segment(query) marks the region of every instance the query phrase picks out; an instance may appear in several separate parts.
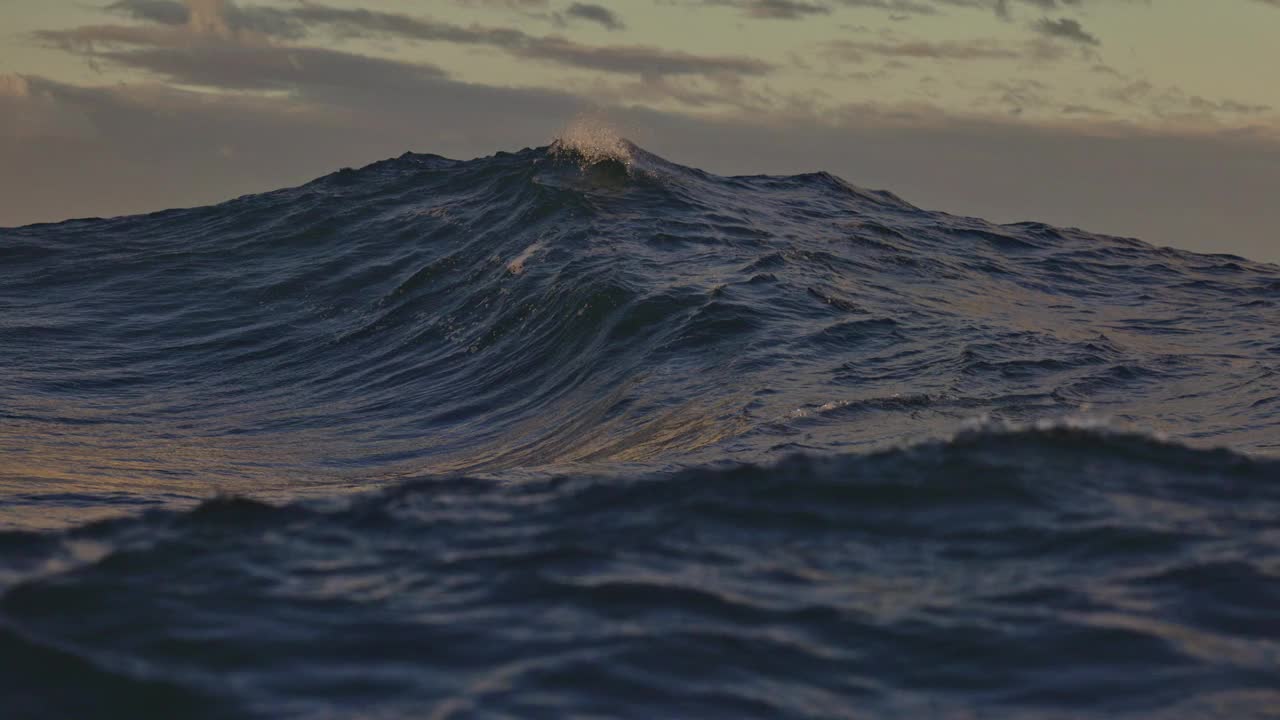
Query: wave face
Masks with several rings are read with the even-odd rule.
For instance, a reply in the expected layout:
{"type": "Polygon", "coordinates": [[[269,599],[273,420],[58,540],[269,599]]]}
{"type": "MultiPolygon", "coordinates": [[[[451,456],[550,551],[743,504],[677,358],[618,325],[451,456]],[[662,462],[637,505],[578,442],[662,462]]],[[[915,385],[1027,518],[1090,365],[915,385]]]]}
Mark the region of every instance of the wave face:
{"type": "Polygon", "coordinates": [[[220,206],[0,230],[0,529],[0,667],[0,696],[19,716],[224,717],[1273,717],[1280,660],[1280,485],[1280,268],[1033,223],[1003,225],[927,211],[827,175],[721,177],[673,164],[607,134],[583,132],[548,147],[463,162],[416,153],[220,206]]]}

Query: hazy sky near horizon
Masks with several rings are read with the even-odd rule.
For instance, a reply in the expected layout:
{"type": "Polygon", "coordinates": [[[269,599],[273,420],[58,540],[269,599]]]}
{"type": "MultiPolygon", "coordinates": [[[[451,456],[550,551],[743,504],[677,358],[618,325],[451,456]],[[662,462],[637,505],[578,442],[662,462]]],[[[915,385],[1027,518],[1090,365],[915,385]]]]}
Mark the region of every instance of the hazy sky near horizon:
{"type": "Polygon", "coordinates": [[[611,116],[625,134],[669,159],[719,172],[793,172],[825,168],[863,186],[887,188],[923,206],[1006,221],[1031,219],[1141,237],[1154,243],[1280,261],[1280,212],[1274,198],[1280,175],[1280,0],[467,0],[242,0],[5,0],[0,6],[0,225],[135,212],[210,202],[303,181],[343,165],[360,165],[408,150],[467,157],[547,142],[572,116],[588,110],[611,116]]]}

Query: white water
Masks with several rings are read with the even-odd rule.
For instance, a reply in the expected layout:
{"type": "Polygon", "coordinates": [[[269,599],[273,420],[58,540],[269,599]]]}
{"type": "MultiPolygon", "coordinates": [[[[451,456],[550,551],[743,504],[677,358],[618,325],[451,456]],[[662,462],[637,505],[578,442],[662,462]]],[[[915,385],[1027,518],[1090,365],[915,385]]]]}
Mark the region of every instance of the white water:
{"type": "Polygon", "coordinates": [[[588,115],[580,115],[571,121],[552,143],[552,152],[576,155],[584,167],[603,161],[612,160],[623,164],[630,170],[634,161],[632,145],[618,134],[617,130],[601,117],[588,115]]]}

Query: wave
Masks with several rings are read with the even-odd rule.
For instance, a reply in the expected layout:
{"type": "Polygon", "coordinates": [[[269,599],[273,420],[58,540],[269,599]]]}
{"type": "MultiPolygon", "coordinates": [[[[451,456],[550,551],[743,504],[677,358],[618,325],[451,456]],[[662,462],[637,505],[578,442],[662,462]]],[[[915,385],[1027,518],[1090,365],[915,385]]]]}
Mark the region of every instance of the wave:
{"type": "Polygon", "coordinates": [[[468,161],[412,153],[291,188],[206,207],[0,230],[0,667],[0,709],[18,716],[551,716],[842,717],[846,716],[1269,717],[1280,700],[1275,691],[1277,552],[1280,267],[1034,223],[1004,225],[928,211],[824,173],[724,177],[669,162],[586,120],[548,146],[468,161]]]}
{"type": "Polygon", "coordinates": [[[0,243],[6,379],[0,449],[15,459],[8,476],[51,478],[54,486],[128,492],[131,478],[173,495],[190,497],[192,476],[230,493],[289,492],[426,473],[477,472],[583,463],[695,464],[729,458],[754,463],[795,445],[830,451],[870,450],[947,435],[974,415],[1018,423],[1091,412],[1197,444],[1275,452],[1276,340],[1278,268],[1228,256],[1205,256],[1040,224],[999,225],[917,209],[888,193],[862,190],[830,175],[720,177],[668,162],[587,124],[547,147],[464,162],[414,154],[331,175],[295,189],[242,198],[219,206],[6,230],[0,243]]]}
{"type": "Polygon", "coordinates": [[[513,481],[451,477],[421,479],[358,498],[276,506],[226,497],[189,510],[102,522],[59,535],[0,534],[6,565],[25,562],[33,572],[0,595],[0,659],[20,672],[6,681],[7,697],[47,699],[45,672],[83,677],[85,693],[58,700],[68,706],[103,701],[139,708],[152,700],[219,716],[315,715],[335,706],[391,717],[483,713],[522,716],[607,710],[612,716],[827,717],[843,715],[851,703],[874,715],[983,711],[1011,717],[1209,716],[1193,709],[1230,702],[1240,717],[1266,717],[1278,699],[1271,681],[1280,632],[1273,624],[1280,538],[1266,531],[1280,510],[1280,464],[1226,452],[1195,449],[1141,436],[1061,425],[1036,429],[971,431],[949,440],[868,455],[792,456],[777,464],[637,475],[552,474],[513,481]]]}

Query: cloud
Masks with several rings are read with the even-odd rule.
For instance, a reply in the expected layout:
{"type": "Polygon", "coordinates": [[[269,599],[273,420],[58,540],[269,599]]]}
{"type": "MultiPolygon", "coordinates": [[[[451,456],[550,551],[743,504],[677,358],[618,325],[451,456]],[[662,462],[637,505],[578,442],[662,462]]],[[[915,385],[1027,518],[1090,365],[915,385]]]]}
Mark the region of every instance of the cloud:
{"type": "Polygon", "coordinates": [[[545,8],[549,5],[548,0],[453,0],[460,5],[470,7],[483,7],[497,9],[515,10],[521,12],[528,12],[532,10],[545,8]]]}
{"type": "Polygon", "coordinates": [[[501,49],[513,55],[604,72],[646,75],[725,73],[747,75],[764,75],[774,70],[772,64],[753,58],[730,56],[706,56],[654,47],[634,45],[590,46],[555,36],[533,36],[517,29],[476,26],[460,26],[401,14],[339,8],[311,3],[307,3],[290,11],[290,17],[305,26],[310,31],[321,25],[356,34],[366,33],[413,40],[485,45],[501,49]]]}
{"type": "MultiPolygon", "coordinates": [[[[1039,12],[1062,12],[1079,11],[1089,6],[1112,4],[1136,4],[1151,5],[1150,0],[820,0],[685,0],[687,4],[737,7],[749,16],[762,19],[795,19],[810,15],[827,15],[839,7],[857,10],[877,10],[888,14],[894,19],[905,19],[916,16],[929,16],[946,14],[951,11],[990,11],[1003,20],[1013,20],[1018,7],[1026,7],[1039,12]]],[[[1251,0],[1273,7],[1280,7],[1280,0],[1251,0]]]]}
{"type": "Polygon", "coordinates": [[[1101,117],[1114,115],[1111,112],[1085,104],[1069,103],[1062,106],[1060,110],[1061,113],[1068,116],[1079,115],[1094,116],[1101,117]]]}
{"type": "Polygon", "coordinates": [[[231,0],[187,0],[186,4],[172,0],[119,0],[103,8],[109,12],[120,14],[141,21],[170,26],[187,26],[193,33],[224,37],[234,37],[244,33],[295,39],[303,36],[304,30],[288,10],[271,7],[239,6],[231,0]]]}
{"type": "MultiPolygon", "coordinates": [[[[163,54],[142,50],[97,51],[97,45],[105,43],[149,45],[173,43],[164,40],[166,27],[170,38],[180,37],[173,33],[186,32],[207,44],[212,37],[245,44],[273,38],[297,40],[326,29],[347,36],[381,36],[421,42],[440,42],[493,47],[517,57],[607,73],[653,76],[672,75],[768,75],[775,66],[759,59],[739,56],[708,56],[643,45],[588,46],[559,36],[536,36],[514,28],[457,25],[414,16],[355,8],[341,8],[310,2],[285,9],[237,5],[229,0],[189,0],[185,24],[179,24],[178,4],[161,0],[121,0],[109,8],[156,24],[160,27],[88,26],[68,30],[40,32],[38,36],[61,47],[125,65],[152,69],[176,78],[173,68],[181,64],[184,74],[192,78],[217,75],[218,70],[194,68],[175,53],[163,54]]],[[[621,23],[613,14],[600,6],[576,4],[580,16],[621,23]]],[[[206,53],[204,60],[246,65],[229,54],[206,53]]]]}
{"type": "MultiPolygon", "coordinates": [[[[1052,104],[1046,94],[1048,88],[1044,83],[1031,79],[1012,79],[993,82],[990,87],[998,96],[995,101],[1006,107],[1011,114],[1019,115],[1028,109],[1040,109],[1052,104]]],[[[986,98],[980,98],[977,102],[982,106],[991,101],[986,98]]]]}
{"type": "Polygon", "coordinates": [[[95,136],[94,130],[81,113],[61,107],[37,78],[34,83],[30,77],[15,75],[0,75],[0,141],[23,143],[44,139],[58,140],[91,139],[95,136]]]}
{"type": "Polygon", "coordinates": [[[943,13],[940,7],[961,8],[980,8],[989,7],[997,0],[828,0],[821,2],[810,0],[690,0],[693,4],[723,6],[737,8],[747,16],[759,19],[783,19],[792,20],[815,15],[828,15],[838,8],[848,8],[862,10],[879,10],[896,16],[935,15],[943,13]]]}
{"type": "Polygon", "coordinates": [[[30,96],[30,83],[26,78],[18,75],[0,75],[0,97],[24,98],[30,96]]]}
{"type": "MultiPolygon", "coordinates": [[[[95,60],[148,73],[177,85],[248,91],[286,90],[303,99],[322,93],[331,93],[337,89],[390,92],[429,93],[429,83],[447,76],[440,67],[312,47],[222,41],[219,37],[200,36],[194,43],[189,35],[164,27],[85,26],[68,31],[42,32],[42,39],[90,56],[95,60]]],[[[672,51],[653,52],[649,48],[624,46],[597,48],[549,37],[533,45],[513,47],[513,52],[537,59],[602,71],[660,78],[670,75],[689,75],[714,71],[747,74],[763,72],[767,66],[748,60],[706,58],[672,51]]]]}
{"type": "Polygon", "coordinates": [[[120,0],[105,7],[108,12],[118,13],[138,20],[167,25],[187,25],[191,19],[191,13],[188,7],[184,4],[167,0],[120,0]]]}
{"type": "Polygon", "coordinates": [[[644,46],[617,46],[603,47],[582,45],[565,39],[549,37],[527,46],[514,49],[514,54],[598,71],[639,75],[673,75],[726,73],[732,75],[758,76],[771,73],[775,69],[771,63],[751,58],[732,56],[705,56],[644,46]]]}
{"type": "Polygon", "coordinates": [[[600,25],[609,31],[617,31],[625,29],[625,24],[617,14],[608,8],[595,4],[575,2],[564,11],[563,15],[568,18],[589,21],[600,25]]]}
{"type": "Polygon", "coordinates": [[[206,44],[179,48],[162,47],[98,52],[95,57],[121,65],[150,72],[177,84],[239,90],[296,90],[306,94],[312,88],[362,86],[390,92],[418,90],[424,81],[445,76],[445,72],[436,66],[395,61],[317,48],[300,48],[206,44]]]}
{"type": "Polygon", "coordinates": [[[1271,112],[1274,108],[1270,105],[1246,102],[1230,99],[1212,100],[1193,94],[1188,94],[1180,88],[1171,86],[1159,87],[1147,80],[1137,78],[1109,88],[1101,92],[1101,97],[1119,104],[1144,110],[1159,120],[1190,121],[1210,121],[1223,115],[1242,117],[1256,116],[1271,112]]]}
{"type": "MultiPolygon", "coordinates": [[[[997,17],[1007,20],[1013,20],[1016,7],[1027,6],[1041,12],[1053,12],[1079,10],[1088,5],[1126,3],[1138,3],[1149,4],[1149,0],[1071,0],[833,0],[840,5],[852,8],[877,9],[892,13],[899,17],[917,15],[938,15],[953,10],[975,10],[992,11],[997,17]]],[[[1280,0],[1259,0],[1268,3],[1280,3],[1280,0]]]]}
{"type": "Polygon", "coordinates": [[[950,61],[968,61],[1014,59],[1025,57],[1022,51],[1001,46],[994,40],[979,39],[966,41],[883,40],[844,40],[834,41],[825,46],[828,56],[851,62],[862,63],[870,56],[906,59],[926,59],[950,61]]]}
{"type": "Polygon", "coordinates": [[[840,4],[846,7],[865,9],[876,9],[902,15],[934,15],[940,12],[935,5],[923,0],[840,0],[840,4]]]}
{"type": "Polygon", "coordinates": [[[1229,99],[1215,101],[1206,99],[1197,95],[1187,97],[1187,102],[1193,109],[1205,111],[1212,114],[1223,113],[1250,115],[1257,115],[1273,110],[1272,106],[1264,104],[1247,103],[1229,99]]]}
{"type": "Polygon", "coordinates": [[[702,4],[727,6],[739,9],[747,16],[760,19],[783,19],[792,20],[814,15],[825,15],[831,12],[830,8],[826,5],[800,0],[704,0],[702,4]]]}
{"type": "Polygon", "coordinates": [[[1062,39],[1086,45],[1097,46],[1101,44],[1097,37],[1086,31],[1078,21],[1068,18],[1062,18],[1054,21],[1048,18],[1043,18],[1033,24],[1032,28],[1039,33],[1054,38],[1062,39]]]}

